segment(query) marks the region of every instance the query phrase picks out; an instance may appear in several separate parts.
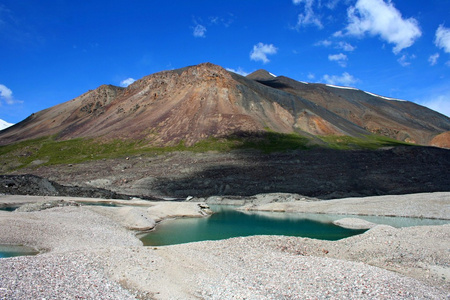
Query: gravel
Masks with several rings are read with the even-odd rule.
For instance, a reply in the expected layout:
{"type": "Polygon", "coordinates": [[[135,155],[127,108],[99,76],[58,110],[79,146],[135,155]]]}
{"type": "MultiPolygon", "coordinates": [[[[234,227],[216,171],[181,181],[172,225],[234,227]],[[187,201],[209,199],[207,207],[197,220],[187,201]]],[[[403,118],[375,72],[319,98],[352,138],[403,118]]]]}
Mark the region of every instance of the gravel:
{"type": "Polygon", "coordinates": [[[0,299],[241,299],[450,299],[450,225],[410,227],[397,229],[389,226],[376,226],[363,234],[338,241],[323,241],[311,239],[277,236],[259,236],[158,247],[144,247],[134,234],[113,220],[83,207],[58,207],[35,212],[0,212],[0,243],[29,245],[48,252],[35,256],[26,256],[0,259],[0,299]]]}
{"type": "Polygon", "coordinates": [[[264,238],[244,238],[231,240],[220,243],[226,258],[221,255],[216,258],[209,257],[210,261],[215,268],[220,268],[220,274],[216,277],[204,277],[199,281],[202,288],[201,296],[207,299],[444,299],[447,294],[441,290],[425,285],[417,280],[361,263],[351,262],[334,259],[289,254],[275,251],[264,242],[264,238]]]}
{"type": "Polygon", "coordinates": [[[0,267],[2,276],[0,278],[0,299],[125,299],[136,299],[132,294],[117,283],[109,279],[97,269],[92,267],[92,262],[90,258],[82,253],[66,253],[62,254],[44,254],[36,256],[19,257],[4,259],[0,259],[0,267]]]}

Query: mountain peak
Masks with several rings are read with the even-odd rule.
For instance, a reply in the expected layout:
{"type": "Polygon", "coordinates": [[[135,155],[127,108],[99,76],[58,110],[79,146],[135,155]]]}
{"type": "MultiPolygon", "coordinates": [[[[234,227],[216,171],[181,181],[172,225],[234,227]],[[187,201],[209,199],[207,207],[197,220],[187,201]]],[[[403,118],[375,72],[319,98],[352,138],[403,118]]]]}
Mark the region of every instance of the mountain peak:
{"type": "Polygon", "coordinates": [[[276,76],[268,71],[263,69],[260,69],[246,76],[248,78],[254,80],[264,81],[269,80],[276,78],[276,76]]]}

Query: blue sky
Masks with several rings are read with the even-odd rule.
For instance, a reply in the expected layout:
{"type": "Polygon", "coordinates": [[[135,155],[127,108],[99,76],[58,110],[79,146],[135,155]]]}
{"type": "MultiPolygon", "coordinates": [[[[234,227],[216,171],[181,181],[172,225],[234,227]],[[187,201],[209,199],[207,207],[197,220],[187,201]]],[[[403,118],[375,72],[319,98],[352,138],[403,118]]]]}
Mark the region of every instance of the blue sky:
{"type": "Polygon", "coordinates": [[[122,1],[24,0],[0,0],[0,119],[17,123],[32,113],[72,99],[103,84],[125,85],[144,76],[160,71],[178,68],[205,62],[211,62],[244,75],[263,68],[277,75],[284,75],[300,81],[327,83],[354,87],[388,97],[410,100],[450,116],[450,1],[382,0],[285,0],[161,1],[139,0],[122,1]]]}

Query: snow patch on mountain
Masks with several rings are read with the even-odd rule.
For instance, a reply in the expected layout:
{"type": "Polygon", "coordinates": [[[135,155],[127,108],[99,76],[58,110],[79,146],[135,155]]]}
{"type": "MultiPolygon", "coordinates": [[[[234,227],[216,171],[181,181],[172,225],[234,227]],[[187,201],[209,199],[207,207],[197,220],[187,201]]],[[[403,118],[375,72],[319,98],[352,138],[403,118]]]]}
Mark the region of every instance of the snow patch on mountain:
{"type": "Polygon", "coordinates": [[[334,88],[344,89],[355,90],[359,90],[356,88],[350,87],[340,86],[328,84],[326,84],[326,86],[334,88]]]}
{"type": "Polygon", "coordinates": [[[15,124],[11,123],[5,121],[1,119],[0,120],[0,130],[6,129],[7,128],[13,125],[15,124]]]}
{"type": "Polygon", "coordinates": [[[386,97],[382,96],[372,93],[365,91],[364,91],[365,93],[370,95],[376,97],[391,101],[399,101],[406,102],[406,100],[404,100],[393,98],[386,97]]]}

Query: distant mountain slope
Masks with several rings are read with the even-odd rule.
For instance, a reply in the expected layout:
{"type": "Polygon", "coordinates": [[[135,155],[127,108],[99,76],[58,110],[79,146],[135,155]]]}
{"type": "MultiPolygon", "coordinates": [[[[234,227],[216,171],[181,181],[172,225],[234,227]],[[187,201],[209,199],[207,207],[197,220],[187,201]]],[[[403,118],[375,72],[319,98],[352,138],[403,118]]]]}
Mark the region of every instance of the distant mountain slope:
{"type": "Polygon", "coordinates": [[[449,118],[410,102],[391,101],[354,89],[344,89],[318,84],[306,84],[282,76],[278,77],[262,69],[245,77],[227,71],[221,67],[208,63],[149,75],[135,82],[126,88],[104,85],[69,101],[36,113],[5,131],[0,132],[0,145],[38,137],[53,135],[60,139],[69,139],[81,137],[90,137],[104,139],[132,139],[145,140],[154,145],[174,145],[182,141],[188,146],[208,137],[223,137],[239,132],[262,132],[297,133],[310,137],[330,135],[360,137],[374,133],[421,144],[429,144],[434,137],[450,130],[449,118]]]}
{"type": "Polygon", "coordinates": [[[13,125],[15,124],[11,123],[5,121],[1,119],[0,120],[0,130],[6,129],[7,128],[13,125]]]}
{"type": "MultiPolygon", "coordinates": [[[[351,88],[320,84],[311,84],[297,81],[283,76],[280,76],[275,78],[257,79],[258,82],[276,89],[284,91],[301,97],[317,104],[355,124],[375,134],[387,136],[398,140],[420,144],[429,145],[436,136],[446,132],[450,131],[450,118],[436,112],[432,110],[409,101],[406,101],[384,97],[360,90],[351,88]]],[[[442,138],[438,143],[434,143],[437,147],[449,143],[442,138]]],[[[251,74],[247,76],[251,78],[255,75],[251,74]]],[[[257,71],[260,75],[262,71],[257,71]]]]}

